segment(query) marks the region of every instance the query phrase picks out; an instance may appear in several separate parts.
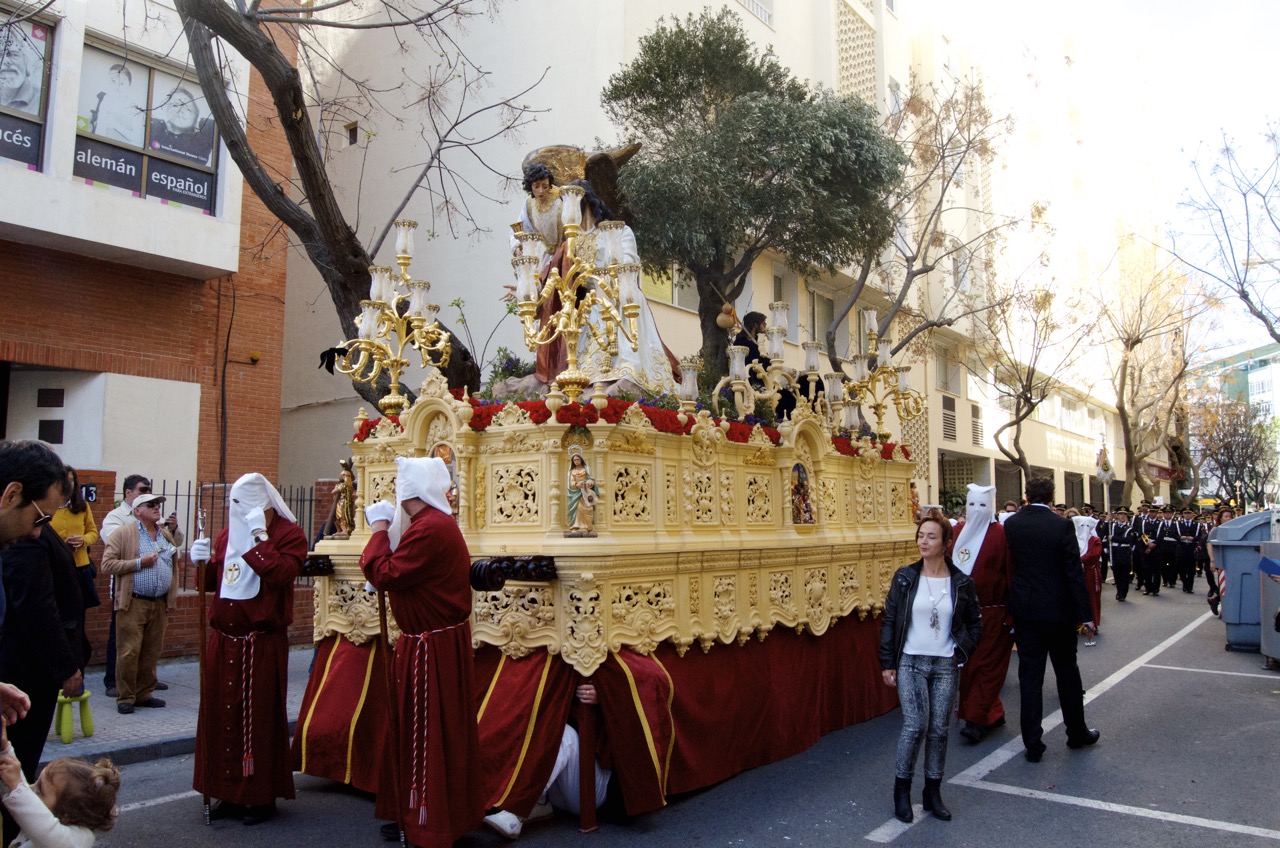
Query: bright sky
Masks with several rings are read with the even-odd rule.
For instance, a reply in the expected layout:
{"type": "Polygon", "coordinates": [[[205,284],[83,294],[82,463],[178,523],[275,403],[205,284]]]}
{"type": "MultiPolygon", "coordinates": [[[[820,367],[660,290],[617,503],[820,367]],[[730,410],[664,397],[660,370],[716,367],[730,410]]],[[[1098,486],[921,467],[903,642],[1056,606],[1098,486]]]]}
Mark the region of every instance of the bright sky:
{"type": "MultiPolygon", "coordinates": [[[[1177,204],[1194,183],[1191,159],[1213,160],[1224,130],[1246,148],[1280,112],[1273,95],[1276,33],[1280,32],[1280,3],[1275,0],[1088,0],[1064,5],[1008,0],[901,0],[900,5],[940,22],[958,45],[968,43],[981,59],[994,96],[1017,119],[1016,138],[1008,149],[1009,184],[1023,187],[1029,196],[1049,199],[1051,220],[1084,244],[1088,264],[1095,268],[1112,254],[1116,231],[1122,227],[1184,230],[1191,226],[1177,204]]],[[[1270,341],[1260,328],[1248,344],[1270,341]]],[[[1233,321],[1233,334],[1240,337],[1240,323],[1253,324],[1233,321]]]]}

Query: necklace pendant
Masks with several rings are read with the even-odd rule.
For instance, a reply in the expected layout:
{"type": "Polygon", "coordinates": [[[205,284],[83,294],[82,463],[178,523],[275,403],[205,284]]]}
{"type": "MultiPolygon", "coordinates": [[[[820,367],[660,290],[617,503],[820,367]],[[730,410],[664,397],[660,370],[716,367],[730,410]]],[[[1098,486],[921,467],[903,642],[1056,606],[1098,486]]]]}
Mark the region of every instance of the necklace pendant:
{"type": "Polygon", "coordinates": [[[938,612],[936,608],[931,611],[930,622],[930,627],[936,632],[934,633],[940,632],[940,620],[938,612]]]}

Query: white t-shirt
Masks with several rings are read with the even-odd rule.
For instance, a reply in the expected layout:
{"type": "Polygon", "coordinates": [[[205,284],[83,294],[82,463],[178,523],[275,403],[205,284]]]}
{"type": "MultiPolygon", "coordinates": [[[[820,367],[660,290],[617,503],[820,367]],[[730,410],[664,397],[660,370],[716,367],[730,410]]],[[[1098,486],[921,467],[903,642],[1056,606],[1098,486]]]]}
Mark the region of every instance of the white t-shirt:
{"type": "Polygon", "coordinates": [[[950,577],[931,578],[921,574],[911,612],[910,622],[902,653],[919,656],[934,656],[945,657],[952,656],[956,647],[951,634],[951,623],[953,615],[953,605],[950,588],[950,577]]]}

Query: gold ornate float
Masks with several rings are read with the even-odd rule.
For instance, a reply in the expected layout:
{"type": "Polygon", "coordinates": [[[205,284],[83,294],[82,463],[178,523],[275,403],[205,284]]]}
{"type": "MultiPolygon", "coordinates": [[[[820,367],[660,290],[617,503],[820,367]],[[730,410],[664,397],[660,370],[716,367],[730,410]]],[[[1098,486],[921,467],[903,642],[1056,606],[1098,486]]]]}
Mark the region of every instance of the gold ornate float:
{"type": "Polygon", "coordinates": [[[682,652],[766,638],[776,626],[822,635],[840,617],[880,613],[893,569],[915,556],[909,480],[914,466],[903,447],[863,442],[833,442],[831,422],[801,398],[794,416],[773,432],[713,419],[708,411],[658,412],[605,399],[599,390],[586,405],[550,403],[483,407],[450,395],[443,377],[433,373],[401,418],[370,421],[363,409],[355,423],[356,526],[349,540],[324,540],[316,548],[334,562],[334,574],[317,579],[315,639],[337,634],[359,644],[378,632],[376,608],[357,563],[369,535],[361,506],[394,495],[395,457],[440,455],[455,471],[457,517],[474,559],[537,554],[555,559],[553,580],[509,580],[500,588],[475,594],[472,623],[475,642],[495,645],[512,658],[548,650],[589,676],[611,652],[626,647],[645,654],[667,639],[682,652]],[[592,538],[566,538],[569,456],[580,452],[591,470],[598,491],[592,538]]]}

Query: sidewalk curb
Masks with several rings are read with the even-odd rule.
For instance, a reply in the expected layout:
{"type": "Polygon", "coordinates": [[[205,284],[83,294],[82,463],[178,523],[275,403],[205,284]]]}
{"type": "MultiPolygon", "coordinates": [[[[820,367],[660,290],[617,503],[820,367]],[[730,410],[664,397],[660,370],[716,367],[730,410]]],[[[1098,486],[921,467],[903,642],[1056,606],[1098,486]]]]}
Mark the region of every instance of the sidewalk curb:
{"type": "MultiPolygon", "coordinates": [[[[78,753],[75,757],[92,762],[103,757],[109,758],[116,766],[130,765],[177,756],[189,755],[195,752],[196,739],[194,735],[188,736],[184,735],[137,744],[78,753]]],[[[46,745],[40,765],[41,769],[60,756],[49,756],[58,753],[51,745],[46,745]]],[[[295,732],[296,719],[291,719],[288,723],[288,733],[291,741],[295,732]]]]}

